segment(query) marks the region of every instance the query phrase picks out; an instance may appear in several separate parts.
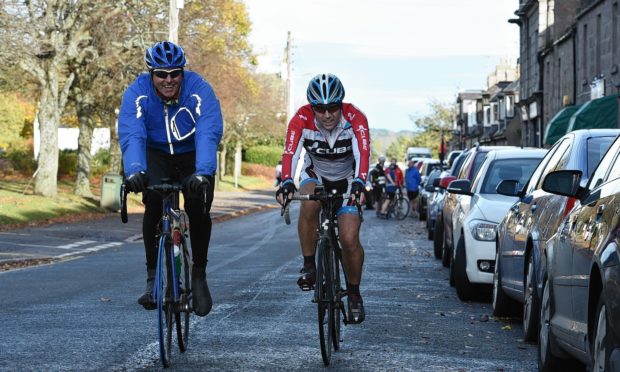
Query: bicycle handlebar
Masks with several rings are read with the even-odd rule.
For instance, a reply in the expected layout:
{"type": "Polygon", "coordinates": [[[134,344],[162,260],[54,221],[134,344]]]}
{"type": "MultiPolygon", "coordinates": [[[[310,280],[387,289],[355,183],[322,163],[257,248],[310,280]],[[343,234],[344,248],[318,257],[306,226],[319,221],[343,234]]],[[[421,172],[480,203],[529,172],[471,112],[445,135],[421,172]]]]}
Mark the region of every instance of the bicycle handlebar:
{"type": "Polygon", "coordinates": [[[294,196],[288,200],[302,200],[300,201],[310,200],[317,201],[333,199],[351,199],[353,195],[349,194],[299,194],[294,196]]]}
{"type": "MultiPolygon", "coordinates": [[[[176,183],[172,184],[163,183],[165,184],[154,185],[145,187],[148,190],[162,192],[182,192],[185,187],[181,184],[176,183]]],[[[121,219],[122,223],[128,223],[127,200],[127,195],[130,191],[127,186],[124,182],[121,185],[120,195],[121,199],[121,219]]],[[[203,214],[207,214],[207,192],[208,188],[203,186],[203,214]]]]}
{"type": "MultiPolygon", "coordinates": [[[[291,200],[308,201],[324,201],[338,199],[351,199],[355,195],[344,193],[346,194],[335,194],[321,193],[319,194],[299,194],[295,195],[291,198],[286,198],[287,200],[283,206],[281,212],[281,216],[285,216],[285,222],[287,225],[290,224],[289,206],[291,200]]],[[[363,215],[362,208],[360,202],[360,198],[355,198],[355,205],[357,209],[361,220],[363,221],[363,215]]]]}

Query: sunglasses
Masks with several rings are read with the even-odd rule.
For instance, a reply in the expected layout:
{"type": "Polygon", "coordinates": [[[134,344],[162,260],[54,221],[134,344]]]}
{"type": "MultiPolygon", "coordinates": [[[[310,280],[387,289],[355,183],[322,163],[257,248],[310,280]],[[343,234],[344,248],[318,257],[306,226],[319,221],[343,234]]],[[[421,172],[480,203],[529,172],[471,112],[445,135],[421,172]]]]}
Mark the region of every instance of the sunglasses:
{"type": "Polygon", "coordinates": [[[340,110],[341,108],[341,104],[339,103],[333,103],[331,104],[321,104],[313,105],[312,107],[315,112],[318,113],[324,114],[327,110],[330,114],[334,114],[340,110]]]}
{"type": "Polygon", "coordinates": [[[159,78],[164,79],[165,79],[169,76],[174,79],[178,77],[183,74],[183,69],[174,69],[170,70],[158,69],[154,69],[153,71],[152,69],[152,74],[159,78]]]}

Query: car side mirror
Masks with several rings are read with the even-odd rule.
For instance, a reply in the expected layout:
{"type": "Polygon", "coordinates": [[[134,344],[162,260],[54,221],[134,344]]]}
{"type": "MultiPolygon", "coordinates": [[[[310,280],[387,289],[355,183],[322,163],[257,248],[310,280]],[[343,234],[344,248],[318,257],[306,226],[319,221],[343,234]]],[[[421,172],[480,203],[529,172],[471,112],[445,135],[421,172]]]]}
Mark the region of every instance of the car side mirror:
{"type": "Polygon", "coordinates": [[[583,173],[579,170],[560,170],[551,172],[544,178],[542,188],[544,191],[555,194],[572,197],[578,197],[581,178],[583,173]]]}
{"type": "Polygon", "coordinates": [[[433,192],[435,191],[435,187],[432,185],[427,185],[424,187],[425,191],[429,192],[433,192]]]}
{"type": "Polygon", "coordinates": [[[440,181],[441,179],[438,177],[437,177],[433,179],[433,185],[431,186],[435,187],[439,187],[440,181]]]}
{"type": "Polygon", "coordinates": [[[452,176],[445,176],[440,179],[439,186],[442,189],[447,189],[448,185],[453,181],[456,180],[456,177],[452,176]]]}
{"type": "Polygon", "coordinates": [[[519,181],[515,180],[502,180],[497,187],[496,190],[498,194],[509,196],[518,196],[520,192],[519,185],[519,181]]]}
{"type": "Polygon", "coordinates": [[[448,186],[447,191],[451,193],[463,195],[468,195],[470,196],[474,194],[471,191],[471,183],[469,180],[465,179],[458,179],[460,180],[455,180],[451,182],[448,186]]]}

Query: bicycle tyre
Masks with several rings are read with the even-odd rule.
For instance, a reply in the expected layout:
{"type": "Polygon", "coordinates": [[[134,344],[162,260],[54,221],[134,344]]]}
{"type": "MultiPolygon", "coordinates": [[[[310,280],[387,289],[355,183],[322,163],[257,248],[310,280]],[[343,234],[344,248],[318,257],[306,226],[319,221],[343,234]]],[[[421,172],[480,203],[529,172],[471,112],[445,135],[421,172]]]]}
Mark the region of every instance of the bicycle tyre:
{"type": "Polygon", "coordinates": [[[176,319],[177,323],[177,339],[180,352],[185,352],[187,348],[189,337],[189,331],[191,311],[190,302],[191,287],[190,262],[189,252],[187,247],[187,243],[184,236],[181,236],[180,240],[181,244],[182,266],[182,271],[179,277],[181,279],[179,283],[180,291],[180,300],[177,309],[178,310],[176,319]]]}
{"type": "Polygon", "coordinates": [[[317,280],[318,292],[317,301],[319,334],[321,354],[325,366],[329,365],[331,357],[332,346],[333,318],[333,305],[331,291],[330,267],[325,250],[330,248],[325,245],[329,244],[326,239],[322,239],[318,242],[317,253],[318,251],[317,280]]]}
{"type": "Polygon", "coordinates": [[[405,219],[408,215],[409,211],[409,200],[403,197],[400,197],[395,200],[394,209],[394,215],[397,220],[401,220],[405,219]]]}
{"type": "Polygon", "coordinates": [[[333,291],[334,295],[333,300],[334,305],[332,337],[333,349],[337,352],[340,348],[340,343],[342,342],[341,333],[341,311],[344,312],[344,305],[341,299],[343,292],[341,285],[340,270],[340,261],[338,256],[334,250],[331,250],[332,262],[332,277],[334,278],[333,283],[333,291]]]}
{"type": "Polygon", "coordinates": [[[170,366],[171,326],[171,312],[169,308],[169,301],[164,301],[169,289],[168,282],[170,277],[168,269],[171,267],[165,263],[170,259],[166,253],[166,245],[170,243],[170,234],[162,234],[160,238],[158,254],[156,279],[155,290],[155,294],[158,312],[158,331],[160,351],[160,357],[163,367],[166,368],[170,366]]]}

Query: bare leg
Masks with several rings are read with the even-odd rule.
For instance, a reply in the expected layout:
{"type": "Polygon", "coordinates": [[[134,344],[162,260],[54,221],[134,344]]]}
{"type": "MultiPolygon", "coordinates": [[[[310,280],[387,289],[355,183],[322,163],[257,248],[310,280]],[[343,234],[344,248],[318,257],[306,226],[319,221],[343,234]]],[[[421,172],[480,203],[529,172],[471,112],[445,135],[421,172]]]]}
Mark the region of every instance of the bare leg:
{"type": "MultiPolygon", "coordinates": [[[[300,214],[298,222],[298,231],[301,247],[302,254],[305,256],[311,256],[315,254],[315,250],[318,224],[318,218],[320,210],[320,204],[316,201],[302,201],[300,209],[300,214]]],[[[308,182],[299,188],[300,194],[313,194],[316,183],[308,182]]]]}
{"type": "Polygon", "coordinates": [[[343,266],[349,283],[355,285],[359,285],[361,281],[361,277],[364,258],[364,250],[359,240],[360,218],[355,214],[347,214],[349,213],[341,215],[338,219],[339,227],[339,235],[340,241],[343,251],[343,266]]]}

